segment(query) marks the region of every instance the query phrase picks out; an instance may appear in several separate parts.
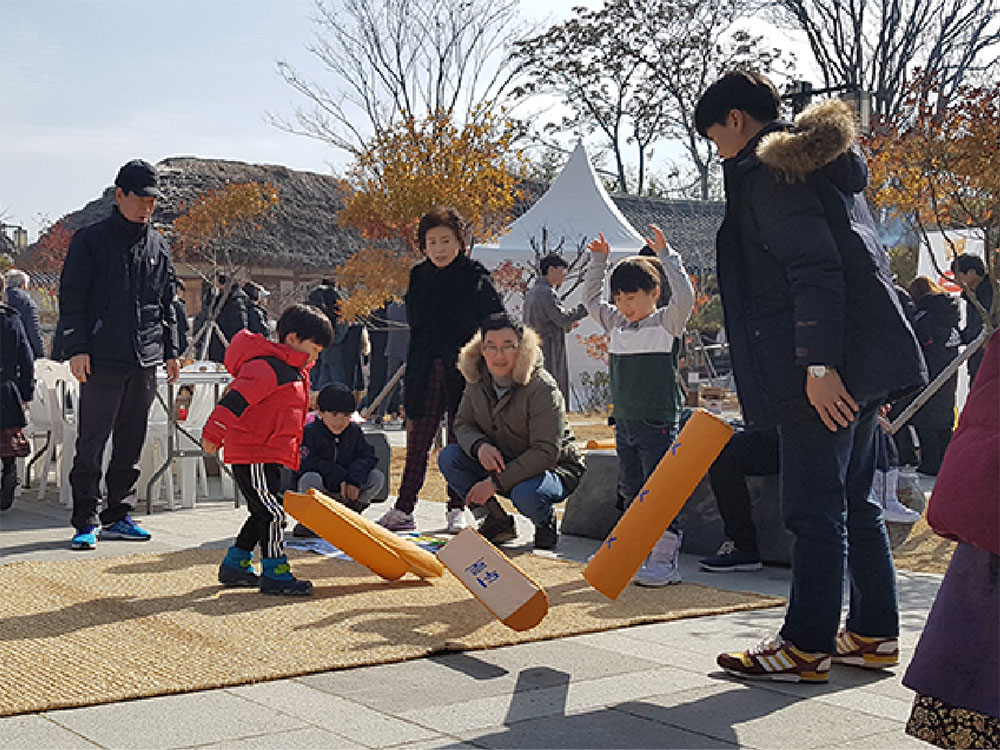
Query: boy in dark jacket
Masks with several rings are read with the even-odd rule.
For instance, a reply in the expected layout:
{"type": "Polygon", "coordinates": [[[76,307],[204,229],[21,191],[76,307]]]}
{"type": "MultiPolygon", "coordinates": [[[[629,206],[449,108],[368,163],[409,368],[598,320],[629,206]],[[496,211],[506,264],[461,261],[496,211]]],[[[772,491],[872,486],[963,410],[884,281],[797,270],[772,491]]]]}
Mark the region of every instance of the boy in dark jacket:
{"type": "Polygon", "coordinates": [[[299,467],[302,430],[309,407],[308,371],[321,351],[333,339],[329,319],[317,308],[299,304],[285,310],[277,323],[279,344],[245,330],[236,334],[226,352],[225,365],[235,379],[209,417],[202,431],[204,450],[210,454],[225,446],[225,462],[231,464],[234,478],[246,500],[250,515],[220,566],[218,580],[225,586],[259,586],[261,594],[308,595],[313,590],[310,582],[293,578],[284,551],[283,529],[284,517],[280,487],[280,464],[294,470],[299,467]],[[263,560],[262,576],[255,575],[252,564],[253,550],[259,543],[263,560]]]}
{"type": "MultiPolygon", "coordinates": [[[[353,511],[360,513],[371,504],[371,499],[379,493],[385,482],[385,475],[376,468],[377,460],[374,448],[368,443],[360,426],[350,420],[356,409],[356,400],[350,389],[342,383],[332,383],[324,386],[317,397],[318,418],[304,428],[301,450],[301,461],[296,483],[300,493],[314,488],[336,498],[353,511]]],[[[296,536],[315,536],[314,532],[298,523],[292,533],[296,536]]]]}

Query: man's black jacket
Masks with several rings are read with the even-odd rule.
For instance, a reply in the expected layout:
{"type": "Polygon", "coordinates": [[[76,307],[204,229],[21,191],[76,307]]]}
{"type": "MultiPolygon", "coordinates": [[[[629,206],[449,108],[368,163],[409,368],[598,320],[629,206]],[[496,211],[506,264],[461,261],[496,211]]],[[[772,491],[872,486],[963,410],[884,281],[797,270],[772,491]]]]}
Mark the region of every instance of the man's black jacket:
{"type": "Polygon", "coordinates": [[[806,365],[821,364],[836,367],[853,398],[861,403],[914,389],[926,381],[926,369],[920,348],[893,289],[888,262],[862,191],[867,183],[867,167],[852,147],[856,137],[853,109],[847,104],[834,99],[812,106],[798,118],[795,126],[778,121],[770,123],[736,156],[723,163],[728,211],[717,238],[717,266],[727,333],[739,397],[748,429],[757,429],[816,416],[805,395],[806,365]]]}
{"type": "Polygon", "coordinates": [[[73,236],[61,273],[59,299],[61,341],[54,346],[65,360],[77,354],[89,354],[92,362],[121,366],[154,366],[177,356],[176,319],[173,303],[174,275],[169,246],[160,233],[145,224],[136,224],[125,219],[116,206],[109,218],[79,230],[73,236]]]}

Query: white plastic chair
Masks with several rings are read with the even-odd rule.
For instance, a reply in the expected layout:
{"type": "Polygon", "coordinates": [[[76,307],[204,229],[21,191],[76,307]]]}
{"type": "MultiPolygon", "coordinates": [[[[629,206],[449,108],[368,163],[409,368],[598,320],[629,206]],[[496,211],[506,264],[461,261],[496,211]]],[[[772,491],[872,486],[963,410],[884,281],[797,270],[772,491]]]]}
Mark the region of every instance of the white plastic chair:
{"type": "Polygon", "coordinates": [[[48,484],[50,472],[55,466],[57,450],[62,439],[61,424],[57,419],[53,395],[42,378],[36,378],[34,398],[28,405],[28,424],[24,431],[33,444],[32,457],[32,468],[37,487],[36,499],[42,499],[48,484]]]}
{"type": "MultiPolygon", "coordinates": [[[[195,385],[193,389],[192,396],[188,409],[188,415],[183,424],[184,429],[195,441],[182,434],[178,434],[177,439],[182,450],[191,450],[200,449],[202,429],[215,405],[213,385],[195,385]]],[[[204,458],[199,456],[178,458],[178,465],[181,493],[181,506],[187,508],[194,508],[199,487],[203,496],[207,496],[209,492],[207,472],[204,458]]]]}
{"type": "MultiPolygon", "coordinates": [[[[209,384],[194,385],[187,418],[184,422],[184,428],[196,441],[197,445],[186,437],[179,436],[180,445],[185,449],[193,449],[200,446],[203,427],[216,404],[216,389],[222,387],[209,384]]],[[[179,458],[179,469],[183,507],[194,507],[197,488],[198,484],[206,497],[209,492],[206,466],[204,457],[179,458]]],[[[211,361],[197,361],[183,368],[183,372],[218,372],[224,370],[219,364],[211,361]]],[[[223,497],[234,497],[236,491],[232,476],[224,468],[220,470],[221,489],[223,497]]],[[[218,461],[222,463],[224,454],[220,451],[218,461]]]]}
{"type": "Polygon", "coordinates": [[[147,490],[148,481],[166,459],[168,434],[170,426],[165,408],[159,397],[155,398],[150,409],[146,437],[140,457],[140,475],[138,480],[137,493],[140,499],[146,499],[147,492],[153,499],[157,499],[164,489],[166,493],[167,508],[173,510],[176,506],[174,487],[173,466],[169,467],[154,484],[152,488],[147,490]]]}

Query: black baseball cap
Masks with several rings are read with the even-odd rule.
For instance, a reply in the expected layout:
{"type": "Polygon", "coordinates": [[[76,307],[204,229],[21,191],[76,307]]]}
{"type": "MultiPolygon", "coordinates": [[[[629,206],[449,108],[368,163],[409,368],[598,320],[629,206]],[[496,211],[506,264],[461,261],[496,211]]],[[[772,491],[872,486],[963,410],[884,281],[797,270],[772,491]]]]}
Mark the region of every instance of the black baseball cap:
{"type": "Polygon", "coordinates": [[[155,167],[148,162],[140,159],[134,159],[121,167],[115,180],[115,185],[123,190],[127,194],[131,192],[139,196],[160,198],[162,194],[159,188],[159,176],[155,167]]]}

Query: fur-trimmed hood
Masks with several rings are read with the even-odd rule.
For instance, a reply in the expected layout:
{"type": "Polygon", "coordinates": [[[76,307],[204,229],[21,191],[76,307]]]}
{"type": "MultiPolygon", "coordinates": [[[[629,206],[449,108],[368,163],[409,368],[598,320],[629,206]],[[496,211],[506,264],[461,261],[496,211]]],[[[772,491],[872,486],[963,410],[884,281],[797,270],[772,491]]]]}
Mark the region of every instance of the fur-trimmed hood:
{"type": "MultiPolygon", "coordinates": [[[[514,383],[520,385],[526,385],[535,369],[542,366],[544,360],[539,336],[532,328],[525,326],[512,375],[514,383]]],[[[478,383],[488,372],[482,353],[482,343],[481,334],[477,331],[460,352],[456,366],[469,383],[478,383]]]]}
{"type": "Polygon", "coordinates": [[[862,159],[852,151],[858,136],[857,114],[849,103],[836,99],[822,101],[808,107],[795,119],[794,126],[771,130],[762,136],[756,146],[755,152],[760,161],[774,170],[790,182],[801,181],[809,174],[823,169],[839,188],[850,193],[861,192],[867,183],[867,170],[862,159]],[[841,159],[845,154],[856,158],[841,159]]]}

